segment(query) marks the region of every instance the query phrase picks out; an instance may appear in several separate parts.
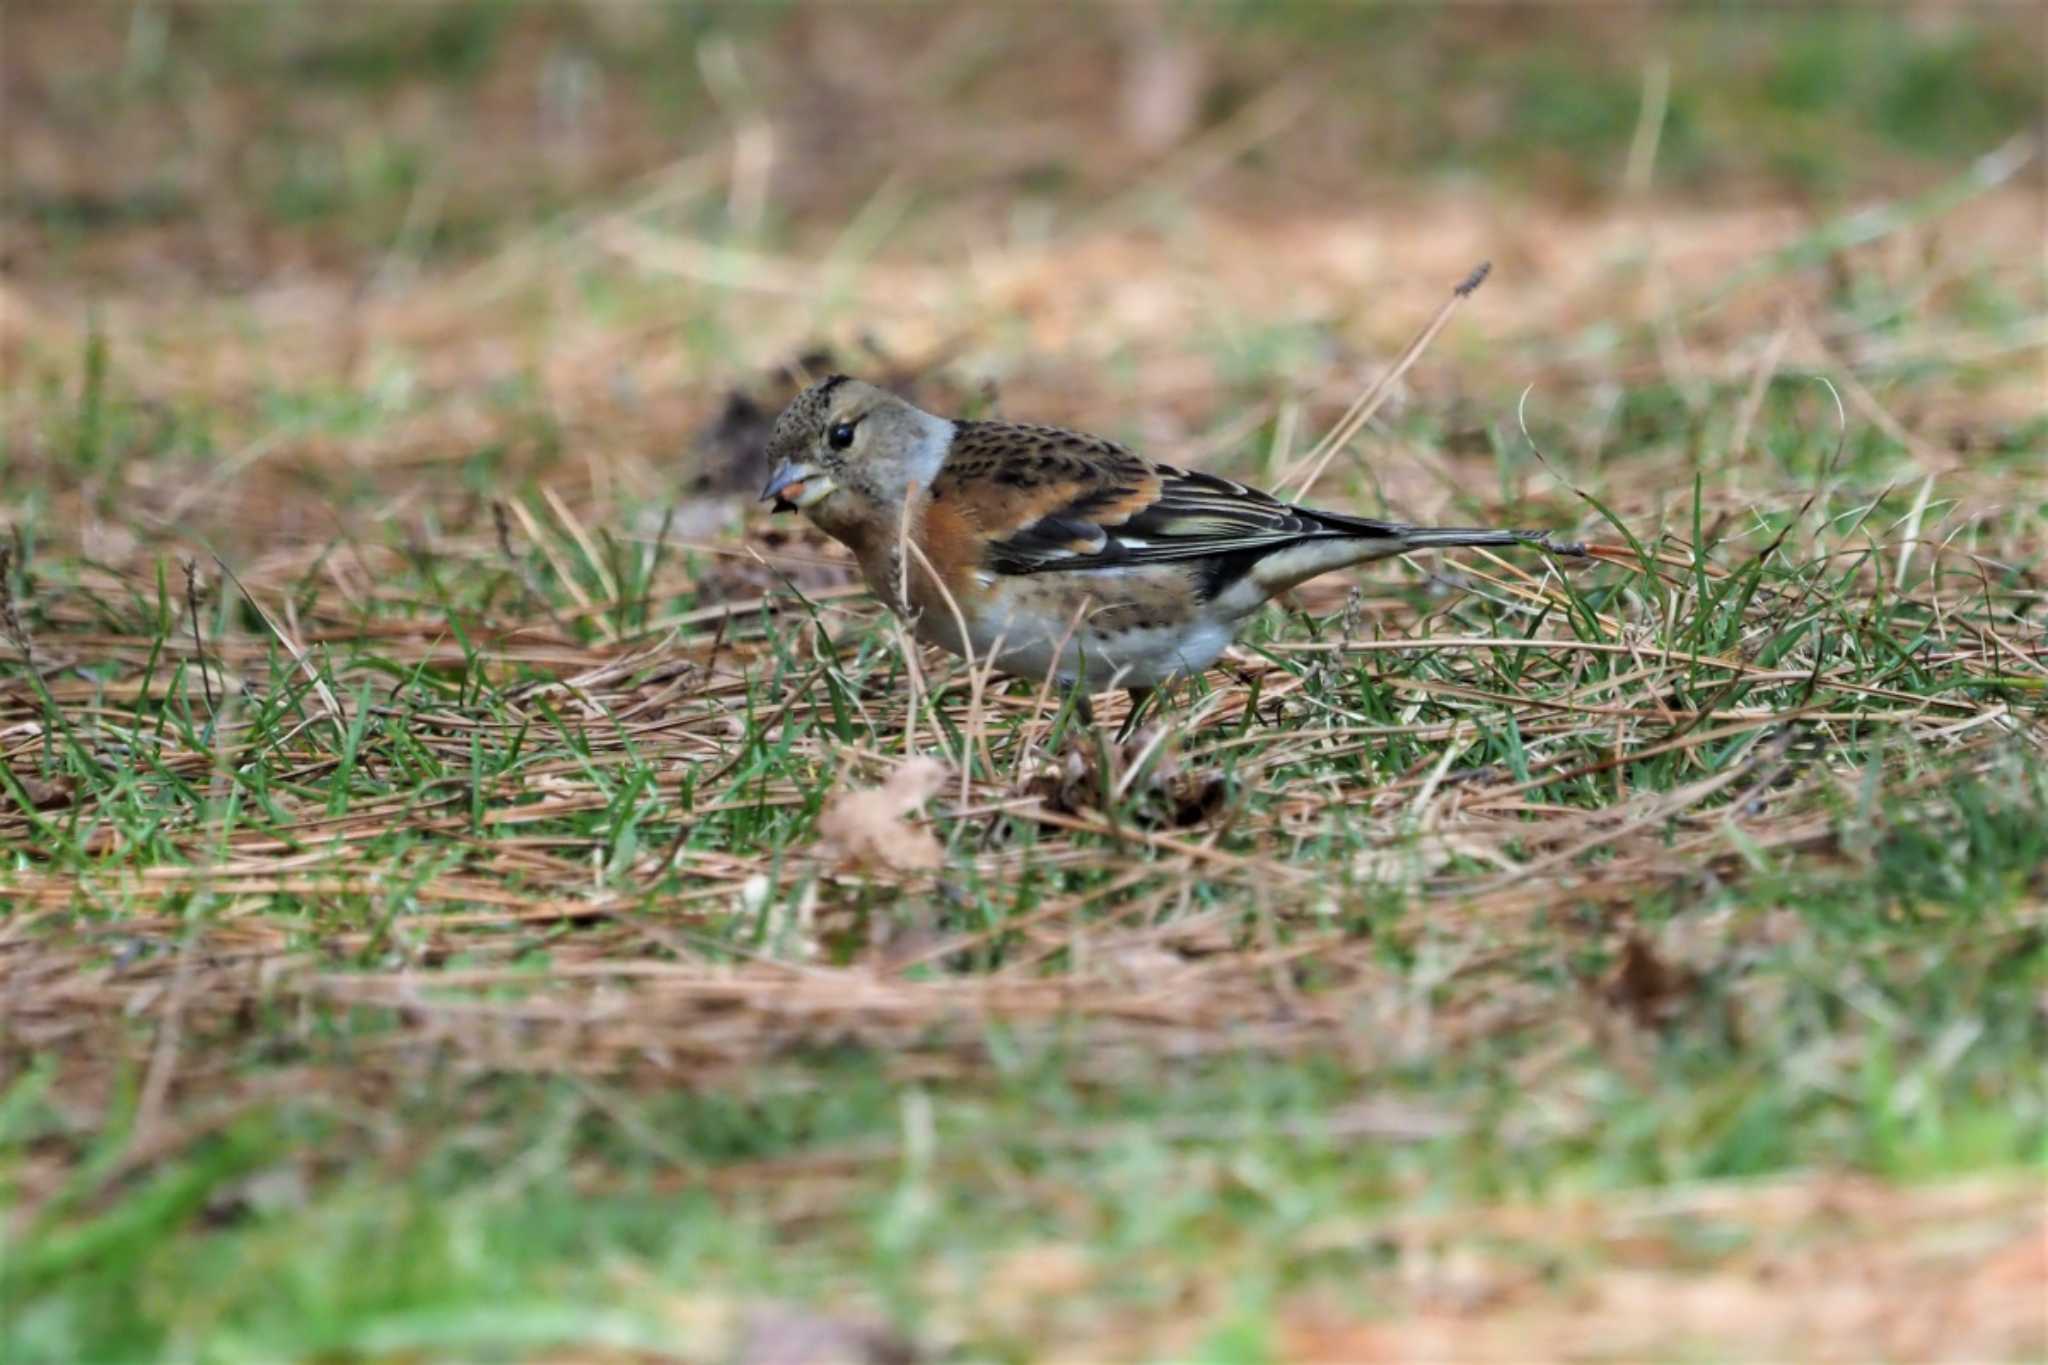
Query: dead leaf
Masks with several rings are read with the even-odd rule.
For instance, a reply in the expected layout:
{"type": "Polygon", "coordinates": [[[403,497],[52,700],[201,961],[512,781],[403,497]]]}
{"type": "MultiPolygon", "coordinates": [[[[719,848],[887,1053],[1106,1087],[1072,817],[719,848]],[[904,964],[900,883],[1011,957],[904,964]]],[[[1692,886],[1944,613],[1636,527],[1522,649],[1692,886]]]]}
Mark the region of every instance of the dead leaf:
{"type": "Polygon", "coordinates": [[[70,775],[60,775],[49,780],[12,772],[13,779],[27,799],[29,808],[36,811],[45,811],[66,808],[74,804],[78,793],[78,779],[70,775]]]}
{"type": "Polygon", "coordinates": [[[829,799],[817,822],[823,855],[859,863],[880,865],[898,871],[932,870],[942,865],[942,847],[928,828],[907,823],[904,817],[913,814],[945,785],[946,766],[928,757],[916,757],[899,766],[881,787],[842,793],[829,799]]]}

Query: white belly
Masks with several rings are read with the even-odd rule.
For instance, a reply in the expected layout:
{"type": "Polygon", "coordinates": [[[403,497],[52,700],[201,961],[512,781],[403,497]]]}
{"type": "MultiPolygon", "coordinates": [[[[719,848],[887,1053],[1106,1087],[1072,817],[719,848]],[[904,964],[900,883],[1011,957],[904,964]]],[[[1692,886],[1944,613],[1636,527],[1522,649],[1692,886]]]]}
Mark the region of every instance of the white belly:
{"type": "Polygon", "coordinates": [[[976,642],[975,660],[986,661],[993,657],[998,671],[1035,679],[1051,675],[1062,684],[1082,683],[1092,690],[1151,687],[1176,676],[1200,673],[1230,645],[1234,632],[1226,625],[1204,622],[1188,629],[1127,631],[1110,638],[1077,630],[1063,649],[1055,649],[1055,636],[1021,647],[1011,647],[993,632],[976,642]]]}
{"type": "MultiPolygon", "coordinates": [[[[1044,575],[1023,582],[981,611],[969,628],[967,644],[977,665],[992,662],[999,672],[1037,680],[1050,675],[1063,684],[1081,683],[1091,690],[1153,686],[1176,676],[1202,672],[1231,644],[1239,619],[1210,609],[1178,622],[1166,622],[1127,600],[1098,605],[1075,590],[1080,575],[1044,575]]],[[[928,612],[918,621],[918,637],[962,655],[957,622],[928,612]]],[[[1185,596],[1165,599],[1184,605],[1185,596]]]]}

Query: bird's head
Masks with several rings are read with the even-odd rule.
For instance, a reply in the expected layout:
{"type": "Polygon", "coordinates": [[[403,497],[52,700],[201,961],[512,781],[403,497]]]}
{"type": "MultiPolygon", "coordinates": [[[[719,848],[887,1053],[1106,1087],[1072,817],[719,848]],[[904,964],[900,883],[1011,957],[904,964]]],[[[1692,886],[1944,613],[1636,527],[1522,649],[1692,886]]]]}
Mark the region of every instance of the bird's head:
{"type": "Polygon", "coordinates": [[[802,391],[778,417],[768,443],[772,472],[761,494],[762,501],[773,500],[776,511],[801,510],[827,532],[873,524],[881,516],[893,528],[911,488],[930,484],[951,441],[953,423],[927,413],[887,390],[837,374],[802,391]]]}

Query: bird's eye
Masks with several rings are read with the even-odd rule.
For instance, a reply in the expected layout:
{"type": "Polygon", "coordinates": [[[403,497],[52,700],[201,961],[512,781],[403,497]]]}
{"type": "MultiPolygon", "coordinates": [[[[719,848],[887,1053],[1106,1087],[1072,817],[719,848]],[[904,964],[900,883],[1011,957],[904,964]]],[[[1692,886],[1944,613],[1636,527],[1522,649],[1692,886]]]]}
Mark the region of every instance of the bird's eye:
{"type": "Polygon", "coordinates": [[[850,447],[854,438],[854,422],[841,422],[831,427],[828,433],[828,442],[833,449],[843,451],[850,447]]]}

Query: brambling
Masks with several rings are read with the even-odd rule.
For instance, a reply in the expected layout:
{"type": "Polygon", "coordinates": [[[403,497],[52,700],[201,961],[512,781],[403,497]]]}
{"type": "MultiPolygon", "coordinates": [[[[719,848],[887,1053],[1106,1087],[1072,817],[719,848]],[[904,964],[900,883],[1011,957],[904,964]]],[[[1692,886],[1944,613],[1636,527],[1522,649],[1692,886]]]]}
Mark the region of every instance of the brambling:
{"type": "Polygon", "coordinates": [[[801,392],[776,420],[767,450],[774,469],[760,497],[779,511],[797,510],[853,551],[870,590],[913,626],[917,638],[1014,676],[1054,680],[1090,691],[1121,687],[1131,692],[1134,711],[1162,681],[1205,670],[1228,647],[1241,625],[1273,596],[1328,571],[1426,548],[1530,545],[1560,554],[1584,553],[1532,531],[1422,527],[1300,507],[1225,478],[1154,462],[1102,437],[1042,426],[941,418],[873,385],[835,374],[801,392]]]}

